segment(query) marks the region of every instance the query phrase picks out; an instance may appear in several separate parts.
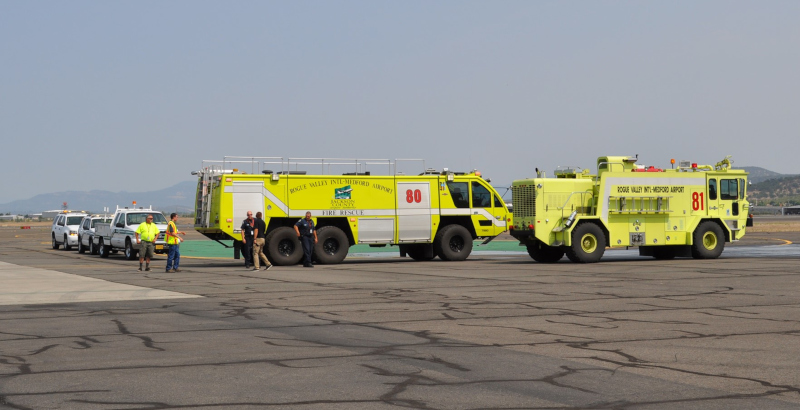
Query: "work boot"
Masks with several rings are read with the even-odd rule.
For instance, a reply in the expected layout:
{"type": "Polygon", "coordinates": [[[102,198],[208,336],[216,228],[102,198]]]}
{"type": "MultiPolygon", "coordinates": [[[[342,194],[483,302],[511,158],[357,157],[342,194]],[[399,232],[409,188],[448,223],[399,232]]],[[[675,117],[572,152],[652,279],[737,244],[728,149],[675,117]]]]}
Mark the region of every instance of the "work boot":
{"type": "Polygon", "coordinates": [[[181,270],[177,268],[173,269],[173,272],[181,272],[181,270]]]}

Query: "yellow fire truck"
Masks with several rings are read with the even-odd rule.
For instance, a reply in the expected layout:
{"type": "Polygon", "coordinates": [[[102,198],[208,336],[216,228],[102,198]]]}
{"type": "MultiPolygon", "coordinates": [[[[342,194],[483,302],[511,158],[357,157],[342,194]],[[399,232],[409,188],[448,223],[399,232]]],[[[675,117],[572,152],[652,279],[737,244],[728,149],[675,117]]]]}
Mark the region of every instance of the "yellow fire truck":
{"type": "Polygon", "coordinates": [[[292,226],[310,210],[317,228],[318,241],[314,249],[314,257],[319,263],[332,264],[342,262],[353,244],[367,244],[374,247],[397,245],[401,256],[409,256],[416,260],[430,260],[437,256],[443,260],[458,261],[467,259],[473,247],[473,240],[483,238],[487,242],[507,229],[508,211],[499,194],[477,171],[467,172],[438,171],[425,168],[423,160],[290,159],[267,157],[226,157],[221,161],[204,161],[201,170],[192,173],[198,176],[195,230],[214,240],[233,240],[234,255],[238,259],[241,242],[241,225],[248,211],[262,212],[267,225],[265,253],[275,265],[290,265],[299,263],[303,250],[292,226]],[[422,172],[408,176],[399,170],[404,167],[418,168],[420,162],[422,172]],[[249,168],[247,173],[239,168],[249,168]]]}
{"type": "Polygon", "coordinates": [[[580,263],[597,262],[602,256],[606,247],[638,247],[640,255],[664,259],[691,257],[702,259],[717,258],[723,251],[724,243],[737,241],[745,234],[746,226],[752,226],[752,217],[748,216],[749,203],[746,198],[747,172],[731,168],[730,156],[713,166],[681,161],[676,169],[674,159],[669,170],[637,165],[638,157],[608,156],[598,158],[596,176],[576,167],[556,170],[554,178],[548,178],[537,170],[537,177],[512,182],[513,221],[509,232],[522,243],[536,262],[555,263],[566,254],[571,261],[580,263]]]}

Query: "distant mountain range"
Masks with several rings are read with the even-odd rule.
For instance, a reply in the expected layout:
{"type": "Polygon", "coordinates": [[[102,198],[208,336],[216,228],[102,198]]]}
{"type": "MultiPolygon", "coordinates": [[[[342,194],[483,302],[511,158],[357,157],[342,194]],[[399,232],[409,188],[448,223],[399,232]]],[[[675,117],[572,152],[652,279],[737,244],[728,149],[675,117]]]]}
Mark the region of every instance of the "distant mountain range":
{"type": "Polygon", "coordinates": [[[0,204],[0,214],[8,213],[22,215],[40,213],[44,211],[61,209],[63,202],[67,202],[69,209],[93,212],[102,212],[104,207],[107,207],[113,212],[117,206],[131,206],[133,201],[137,201],[137,206],[147,207],[151,205],[156,209],[165,212],[175,212],[184,214],[193,212],[197,182],[191,181],[186,181],[158,191],[140,192],[115,192],[95,190],[89,191],[69,191],[37,195],[29,199],[13,201],[5,204],[0,204]]]}
{"type": "Polygon", "coordinates": [[[744,167],[739,167],[739,168],[749,172],[748,181],[754,184],[769,180],[787,177],[796,176],[795,174],[782,174],[765,169],[760,167],[750,166],[746,166],[744,167]]]}
{"type": "Polygon", "coordinates": [[[748,180],[752,185],[747,188],[747,197],[750,202],[755,205],[768,206],[790,206],[800,204],[800,175],[794,174],[781,174],[759,167],[749,167],[740,167],[749,173],[748,180]]]}
{"type": "Polygon", "coordinates": [[[793,176],[786,176],[755,183],[748,188],[748,199],[753,202],[759,205],[786,206],[800,205],[800,174],[793,176]]]}

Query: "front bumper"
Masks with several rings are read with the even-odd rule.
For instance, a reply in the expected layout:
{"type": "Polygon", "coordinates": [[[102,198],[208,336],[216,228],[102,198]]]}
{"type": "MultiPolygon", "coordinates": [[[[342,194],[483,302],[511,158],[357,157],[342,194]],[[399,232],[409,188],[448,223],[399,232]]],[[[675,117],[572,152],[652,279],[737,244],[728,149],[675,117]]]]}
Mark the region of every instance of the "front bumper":
{"type": "Polygon", "coordinates": [[[514,229],[512,230],[508,230],[509,234],[518,240],[523,241],[523,240],[531,238],[535,236],[535,232],[534,230],[526,229],[514,229]]]}

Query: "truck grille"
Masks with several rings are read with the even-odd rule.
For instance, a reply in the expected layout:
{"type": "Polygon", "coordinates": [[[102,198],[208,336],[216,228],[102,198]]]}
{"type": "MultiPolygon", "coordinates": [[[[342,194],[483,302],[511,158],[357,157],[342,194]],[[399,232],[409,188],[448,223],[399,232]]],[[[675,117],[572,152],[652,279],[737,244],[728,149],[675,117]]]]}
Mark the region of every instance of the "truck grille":
{"type": "Polygon", "coordinates": [[[512,194],[513,214],[514,218],[534,217],[535,213],[536,193],[534,185],[521,185],[512,187],[512,194]]]}

